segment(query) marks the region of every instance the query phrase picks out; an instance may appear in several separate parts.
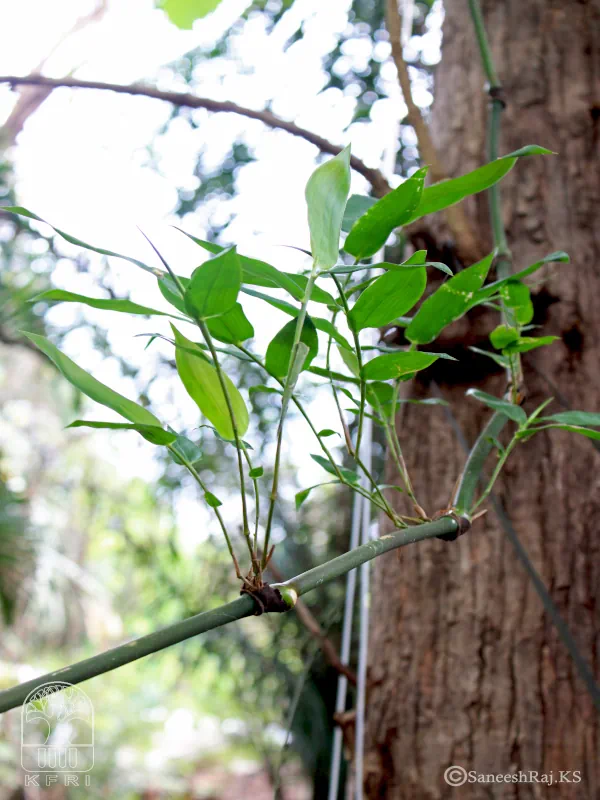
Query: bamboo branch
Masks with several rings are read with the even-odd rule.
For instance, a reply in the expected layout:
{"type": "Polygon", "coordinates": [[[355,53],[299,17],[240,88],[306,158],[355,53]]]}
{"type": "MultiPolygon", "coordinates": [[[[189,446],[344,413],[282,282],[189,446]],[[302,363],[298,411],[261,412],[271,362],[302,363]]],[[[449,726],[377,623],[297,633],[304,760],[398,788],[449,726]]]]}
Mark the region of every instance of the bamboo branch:
{"type": "MultiPolygon", "coordinates": [[[[84,660],[26,682],[0,693],[0,713],[21,705],[32,691],[45,684],[56,682],[77,684],[120,667],[197,635],[252,615],[256,609],[256,603],[249,595],[245,594],[235,600],[220,607],[197,615],[84,660]]],[[[394,549],[419,541],[455,533],[458,528],[457,521],[451,517],[444,517],[432,522],[396,531],[368,542],[324,564],[314,568],[276,587],[283,590],[288,597],[294,593],[300,596],[341,576],[364,563],[394,549]]]]}
{"type": "MultiPolygon", "coordinates": [[[[27,76],[0,76],[0,83],[7,83],[12,86],[29,85],[57,88],[61,87],[102,90],[131,95],[143,96],[164,101],[180,107],[202,108],[215,112],[233,113],[260,121],[272,129],[280,129],[314,144],[321,152],[337,155],[343,148],[336,145],[315,133],[286,120],[280,118],[267,110],[257,110],[243,107],[229,101],[219,101],[211,98],[199,97],[190,93],[183,93],[163,91],[151,86],[140,84],[127,85],[83,80],[68,77],[56,79],[38,75],[27,76]]],[[[376,196],[380,197],[388,193],[391,188],[388,182],[380,170],[369,167],[356,156],[351,156],[351,167],[369,181],[376,196]]]]}
{"type": "MultiPolygon", "coordinates": [[[[332,641],[327,636],[318,621],[304,601],[299,598],[294,607],[300,621],[317,642],[327,662],[339,673],[345,675],[348,680],[352,685],[356,685],[356,675],[353,670],[341,661],[336,648],[332,641]]],[[[272,560],[269,563],[268,568],[275,580],[281,583],[283,580],[283,576],[272,560]]]]}
{"type": "MultiPolygon", "coordinates": [[[[397,0],[387,0],[386,19],[392,50],[392,57],[396,67],[401,91],[408,110],[407,118],[415,131],[422,161],[430,167],[430,175],[434,183],[448,178],[432,139],[430,131],[420,109],[413,100],[411,83],[407,65],[404,59],[401,38],[402,23],[397,0]]],[[[457,250],[463,262],[476,262],[481,256],[481,248],[462,206],[456,205],[445,210],[446,221],[454,237],[457,250]]]]}

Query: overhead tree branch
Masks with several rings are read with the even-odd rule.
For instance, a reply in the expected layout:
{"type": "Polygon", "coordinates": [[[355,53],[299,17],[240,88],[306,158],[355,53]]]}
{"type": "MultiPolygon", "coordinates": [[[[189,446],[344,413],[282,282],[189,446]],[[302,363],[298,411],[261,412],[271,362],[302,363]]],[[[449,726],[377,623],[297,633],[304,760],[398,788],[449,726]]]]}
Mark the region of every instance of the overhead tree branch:
{"type": "MultiPolygon", "coordinates": [[[[344,148],[334,144],[315,133],[291,122],[278,117],[268,110],[257,110],[244,107],[229,101],[219,101],[211,98],[201,97],[188,93],[162,91],[151,86],[140,84],[126,85],[83,80],[67,77],[55,79],[39,75],[27,76],[0,76],[0,83],[7,83],[12,86],[27,85],[55,88],[65,87],[70,88],[93,89],[152,98],[164,101],[180,107],[195,108],[203,108],[213,112],[232,113],[260,121],[272,129],[284,130],[313,144],[322,152],[337,155],[344,148]]],[[[359,157],[351,156],[351,167],[369,181],[376,196],[381,197],[391,190],[389,183],[380,170],[368,167],[359,157]]]]}
{"type": "MultiPolygon", "coordinates": [[[[448,178],[432,139],[430,131],[421,111],[414,101],[412,94],[411,83],[407,65],[404,59],[401,38],[402,21],[398,7],[398,0],[387,0],[386,21],[392,49],[392,57],[396,67],[401,91],[408,110],[407,117],[415,131],[422,161],[430,167],[430,175],[434,183],[448,178]]],[[[483,254],[462,206],[456,205],[448,208],[444,213],[449,227],[454,237],[457,250],[462,260],[466,262],[473,262],[478,260],[483,254]]]]}

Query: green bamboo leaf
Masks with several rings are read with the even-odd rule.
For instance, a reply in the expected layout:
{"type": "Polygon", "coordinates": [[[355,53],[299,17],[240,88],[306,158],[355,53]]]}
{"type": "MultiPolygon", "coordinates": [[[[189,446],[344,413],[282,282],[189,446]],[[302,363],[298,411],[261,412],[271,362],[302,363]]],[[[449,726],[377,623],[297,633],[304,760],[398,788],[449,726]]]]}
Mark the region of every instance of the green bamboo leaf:
{"type": "Polygon", "coordinates": [[[191,30],[195,21],[206,16],[217,8],[222,0],[160,0],[159,6],[166,12],[171,22],[181,29],[187,30],[191,30]]]}
{"type": "Polygon", "coordinates": [[[87,427],[98,429],[133,430],[141,434],[143,438],[152,443],[158,445],[165,445],[170,444],[177,439],[177,434],[165,430],[160,427],[154,425],[130,424],[98,421],[77,420],[66,427],[70,428],[87,427]]]}
{"type": "Polygon", "coordinates": [[[315,489],[324,486],[340,484],[340,480],[336,480],[323,483],[316,484],[306,489],[302,490],[295,495],[295,507],[297,511],[302,505],[308,497],[311,492],[315,489]]]}
{"type": "MultiPolygon", "coordinates": [[[[282,272],[266,262],[237,254],[242,268],[242,284],[253,285],[269,288],[281,288],[285,290],[296,300],[302,301],[308,278],[304,275],[282,272]]],[[[205,250],[214,254],[222,253],[226,249],[222,246],[200,239],[175,226],[174,227],[205,250]]],[[[311,294],[311,299],[316,302],[328,305],[335,302],[333,296],[315,285],[311,294]]],[[[252,294],[251,290],[246,293],[252,294]]]]}
{"type": "Polygon", "coordinates": [[[184,465],[184,460],[193,465],[201,461],[203,456],[201,449],[187,437],[181,435],[177,435],[176,439],[172,444],[170,450],[173,460],[180,465],[184,465]]]}
{"type": "Polygon", "coordinates": [[[349,324],[354,330],[359,331],[365,328],[382,327],[410,310],[418,301],[424,293],[427,281],[425,268],[413,268],[400,271],[390,271],[379,277],[361,294],[349,314],[349,324]]]}
{"type": "Polygon", "coordinates": [[[402,184],[379,200],[364,213],[353,225],[345,241],[344,250],[360,260],[371,256],[381,249],[394,229],[406,223],[419,205],[428,168],[426,167],[419,170],[402,184]]]}
{"type": "Polygon", "coordinates": [[[474,299],[476,303],[480,303],[499,292],[504,285],[515,280],[520,280],[534,273],[546,264],[558,262],[568,263],[570,259],[567,253],[563,251],[555,251],[526,268],[511,275],[510,277],[499,280],[485,286],[477,292],[474,299]]]}
{"type": "Polygon", "coordinates": [[[160,277],[165,274],[162,270],[152,267],[139,260],[105,249],[92,246],[52,225],[34,213],[23,207],[17,206],[3,206],[2,211],[12,213],[39,221],[50,226],[58,234],[67,241],[75,245],[100,254],[125,260],[156,276],[160,277]]]}
{"type": "Polygon", "coordinates": [[[338,261],[339,243],[342,221],[350,187],[350,147],[348,146],[336,156],[318,167],[312,174],[307,183],[305,194],[308,211],[308,222],[310,231],[311,249],[315,265],[320,270],[331,269],[338,261]]]}
{"type": "Polygon", "coordinates": [[[206,491],[204,495],[204,499],[211,508],[216,508],[222,505],[222,503],[212,492],[206,491]]]}
{"type": "Polygon", "coordinates": [[[600,431],[595,430],[579,426],[562,424],[552,424],[529,429],[525,433],[525,437],[528,434],[539,432],[543,430],[554,429],[558,429],[579,434],[591,439],[600,440],[600,431]]]}
{"type": "Polygon", "coordinates": [[[342,230],[348,233],[356,221],[362,216],[374,205],[378,202],[377,198],[354,194],[350,196],[346,205],[342,222],[342,230]]]}
{"type": "MultiPolygon", "coordinates": [[[[214,426],[220,436],[229,441],[235,438],[225,396],[222,389],[216,369],[208,360],[200,348],[184,336],[172,324],[176,345],[176,363],[179,376],[187,392],[196,403],[201,411],[214,426]]],[[[243,436],[248,429],[249,419],[247,408],[238,390],[226,374],[224,379],[235,417],[239,437],[243,436]]]]}
{"type": "Polygon", "coordinates": [[[351,373],[358,377],[360,376],[360,371],[358,359],[354,351],[347,350],[338,346],[338,351],[344,363],[351,373]]]}
{"type": "Polygon", "coordinates": [[[227,344],[238,344],[254,337],[254,329],[252,325],[245,315],[242,307],[240,303],[236,303],[230,310],[218,317],[215,317],[207,320],[207,326],[211,335],[216,339],[227,344]]]}
{"type": "Polygon", "coordinates": [[[253,467],[249,472],[249,477],[254,480],[259,478],[263,476],[264,472],[264,468],[261,466],[257,467],[253,467]]]}
{"type": "Polygon", "coordinates": [[[422,351],[404,351],[380,356],[367,362],[362,369],[365,379],[383,381],[398,378],[423,370],[430,366],[439,358],[445,358],[451,360],[457,360],[446,354],[440,353],[430,353],[422,351]]]}
{"type": "Polygon", "coordinates": [[[501,324],[492,331],[489,338],[493,347],[499,350],[503,350],[509,345],[519,340],[519,332],[517,328],[505,324],[501,324]]]}
{"type": "Polygon", "coordinates": [[[577,426],[589,427],[600,427],[600,413],[580,411],[568,411],[566,412],[561,412],[545,417],[540,418],[540,421],[548,421],[577,426]]]}
{"type": "Polygon", "coordinates": [[[334,380],[359,385],[361,380],[335,371],[328,370],[320,367],[310,366],[308,370],[311,373],[320,377],[326,378],[330,380],[334,380]]]}
{"type": "MultiPolygon", "coordinates": [[[[158,278],[158,286],[161,293],[168,302],[179,311],[187,316],[190,316],[186,308],[184,300],[177,286],[171,277],[167,273],[164,277],[158,278]]],[[[191,279],[179,276],[179,280],[184,288],[187,289],[191,279]]]]}
{"type": "Polygon", "coordinates": [[[195,318],[205,319],[222,315],[234,307],[241,287],[242,271],[235,247],[224,251],[195,269],[185,292],[185,306],[188,313],[195,318]]]}
{"type": "Polygon", "coordinates": [[[475,294],[482,285],[489,271],[495,254],[491,253],[479,262],[460,272],[443,284],[431,295],[423,303],[406,330],[406,336],[408,340],[416,344],[424,344],[433,341],[446,326],[463,316],[470,309],[475,294]]]}
{"type": "Polygon", "coordinates": [[[454,179],[445,180],[425,188],[418,206],[406,225],[426,215],[442,210],[459,202],[466,197],[483,191],[489,188],[499,181],[513,168],[519,157],[538,154],[551,154],[551,151],[532,144],[489,163],[467,174],[454,179]]]}
{"type": "Polygon", "coordinates": [[[496,411],[502,412],[506,416],[521,425],[527,423],[527,416],[524,410],[518,406],[505,400],[476,389],[472,388],[467,390],[466,394],[485,404],[496,411]]]}
{"type": "Polygon", "coordinates": [[[543,337],[520,337],[502,350],[503,354],[510,355],[527,352],[534,349],[551,344],[560,338],[556,336],[547,336],[543,337]]]}
{"type": "MultiPolygon", "coordinates": [[[[311,454],[311,458],[324,469],[329,473],[335,476],[337,476],[336,470],[333,464],[327,459],[322,456],[314,454],[311,454]]],[[[354,471],[338,466],[339,473],[350,483],[359,483],[359,475],[354,471]]]]}
{"type": "Polygon", "coordinates": [[[94,378],[53,345],[50,341],[43,336],[27,332],[22,333],[51,359],[62,374],[70,383],[91,399],[113,410],[133,423],[161,427],[160,421],[147,409],[123,396],[106,386],[94,378]]]}
{"type": "MultiPolygon", "coordinates": [[[[296,320],[294,319],[284,325],[268,345],[265,361],[266,368],[272,374],[278,377],[283,377],[287,375],[289,368],[296,328],[296,320]]],[[[316,329],[308,314],[305,319],[301,335],[300,341],[308,347],[309,351],[302,367],[303,370],[308,368],[318,352],[318,337],[316,329]]]]}
{"type": "Polygon", "coordinates": [[[284,391],[281,389],[275,388],[262,384],[251,386],[248,390],[250,394],[256,393],[277,394],[281,395],[284,391]]]}
{"type": "Polygon", "coordinates": [[[478,354],[489,358],[496,362],[500,366],[505,369],[510,369],[510,360],[506,357],[499,354],[488,351],[472,346],[471,345],[468,349],[478,354]]]}
{"type": "Polygon", "coordinates": [[[316,434],[320,437],[328,437],[334,435],[340,435],[338,432],[331,429],[324,429],[320,431],[316,434]]]}
{"type": "Polygon", "coordinates": [[[374,381],[367,384],[366,399],[375,409],[382,412],[387,417],[391,416],[394,396],[396,392],[395,387],[387,383],[380,381],[374,381]]]}
{"type": "MultiPolygon", "coordinates": [[[[140,305],[127,299],[109,299],[88,297],[63,290],[53,289],[42,293],[31,300],[32,303],[39,302],[78,302],[97,309],[115,311],[125,313],[148,316],[157,315],[172,316],[168,312],[164,312],[140,305]]],[[[178,316],[173,318],[181,319],[178,316]]]]}
{"type": "Polygon", "coordinates": [[[506,308],[510,310],[515,322],[519,325],[527,325],[533,319],[534,311],[529,288],[525,284],[518,280],[510,280],[500,288],[500,294],[506,308]]]}

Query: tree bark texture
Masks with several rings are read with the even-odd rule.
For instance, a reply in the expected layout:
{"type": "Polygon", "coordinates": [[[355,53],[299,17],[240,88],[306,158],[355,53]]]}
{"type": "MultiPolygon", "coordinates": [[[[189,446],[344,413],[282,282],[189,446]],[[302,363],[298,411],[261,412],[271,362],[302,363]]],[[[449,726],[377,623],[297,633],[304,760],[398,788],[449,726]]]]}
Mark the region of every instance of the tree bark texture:
{"type": "MultiPolygon", "coordinates": [[[[499,522],[491,511],[465,536],[452,543],[433,540],[382,557],[374,564],[367,750],[366,796],[385,799],[466,798],[600,798],[599,719],[591,700],[499,522]],[[554,773],[552,789],[536,782],[445,784],[444,771],[453,764],[488,775],[523,772],[554,773]],[[580,783],[558,783],[560,770],[581,770],[580,783]]],[[[600,411],[600,229],[597,219],[600,195],[600,2],[596,0],[485,0],[482,10],[507,102],[502,123],[501,154],[534,142],[558,152],[557,156],[523,158],[501,185],[505,225],[517,270],[560,248],[570,253],[572,263],[550,266],[530,279],[535,296],[537,334],[556,334],[562,341],[523,356],[528,412],[547,397],[561,393],[573,409],[600,411]]],[[[544,432],[515,450],[497,490],[517,531],[598,681],[600,617],[600,454],[588,439],[564,432],[544,432]]],[[[437,74],[432,130],[447,172],[454,177],[481,165],[485,159],[487,105],[482,68],[466,0],[446,2],[443,55],[437,74]]],[[[507,380],[488,360],[470,356],[463,343],[487,346],[485,334],[499,322],[498,315],[487,311],[457,323],[435,344],[462,359],[458,367],[447,361],[410,389],[414,396],[431,394],[430,379],[435,378],[471,444],[490,412],[463,394],[470,385],[501,396],[507,380]]],[[[419,501],[430,514],[446,506],[465,459],[443,408],[406,405],[397,424],[419,501]]],[[[487,249],[492,247],[486,197],[479,196],[466,203],[468,214],[487,249]]],[[[440,226],[433,231],[440,246],[447,235],[440,226]]],[[[399,480],[390,464],[387,483],[399,480]]]]}

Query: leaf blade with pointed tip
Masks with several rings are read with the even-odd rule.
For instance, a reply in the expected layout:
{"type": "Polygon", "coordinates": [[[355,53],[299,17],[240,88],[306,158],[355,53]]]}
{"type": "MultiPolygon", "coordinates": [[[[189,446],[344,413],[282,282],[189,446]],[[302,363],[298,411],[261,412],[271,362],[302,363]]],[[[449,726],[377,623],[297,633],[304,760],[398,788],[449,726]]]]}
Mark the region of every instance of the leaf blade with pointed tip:
{"type": "MultiPolygon", "coordinates": [[[[234,437],[233,428],[226,400],[216,369],[207,359],[201,349],[172,326],[176,344],[176,363],[179,376],[186,390],[201,411],[224,439],[231,441],[234,437]]],[[[249,427],[249,417],[247,408],[238,390],[227,375],[223,376],[234,413],[239,437],[243,436],[249,427]]]]}
{"type": "Polygon", "coordinates": [[[477,169],[460,177],[439,182],[424,189],[420,202],[407,224],[429,214],[442,210],[459,202],[466,197],[486,190],[498,182],[513,168],[519,157],[538,154],[552,154],[549,150],[532,144],[489,163],[477,169]]]}
{"type": "Polygon", "coordinates": [[[103,255],[109,256],[125,260],[156,276],[161,276],[165,273],[161,270],[152,267],[137,259],[114,252],[106,249],[95,247],[77,238],[54,226],[34,213],[23,207],[17,206],[2,206],[1,210],[30,218],[48,225],[58,234],[67,241],[72,244],[97,253],[103,255]]]}
{"type": "Polygon", "coordinates": [[[224,314],[229,311],[235,306],[241,286],[242,276],[242,269],[234,247],[220,253],[194,270],[185,292],[184,300],[187,313],[196,318],[204,320],[224,314]]]}
{"type": "Polygon", "coordinates": [[[316,484],[312,486],[298,492],[295,496],[295,506],[296,510],[300,510],[299,509],[308,497],[311,492],[315,489],[324,486],[340,484],[340,480],[335,480],[322,483],[316,484]]]}
{"type": "MultiPolygon", "coordinates": [[[[284,325],[271,341],[268,346],[265,359],[265,364],[268,371],[279,378],[285,377],[288,373],[297,323],[294,319],[284,325]]],[[[307,369],[318,352],[318,338],[316,330],[311,318],[307,315],[305,319],[301,335],[300,342],[306,345],[308,349],[308,353],[302,366],[301,370],[307,369]]]]}
{"type": "Polygon", "coordinates": [[[427,281],[425,267],[396,271],[388,271],[369,285],[359,297],[349,314],[349,324],[356,331],[374,327],[381,327],[388,324],[398,317],[407,313],[418,301],[424,293],[427,281]]]}
{"type": "Polygon", "coordinates": [[[475,292],[482,286],[489,271],[495,254],[491,253],[479,262],[458,273],[452,278],[443,284],[431,295],[424,301],[405,331],[406,338],[415,344],[425,344],[434,340],[445,327],[465,314],[471,306],[475,292]]]}
{"type": "Polygon", "coordinates": [[[158,418],[144,407],[121,395],[103,384],[80,367],[43,336],[27,332],[22,333],[51,359],[62,374],[70,383],[91,399],[113,410],[131,422],[138,424],[162,427],[158,418]]]}
{"type": "Polygon", "coordinates": [[[540,418],[540,421],[560,422],[558,423],[585,427],[589,426],[594,427],[600,427],[600,413],[595,412],[575,411],[566,411],[540,418]]]}
{"type": "Polygon", "coordinates": [[[308,220],[310,233],[311,249],[316,267],[320,270],[329,269],[337,264],[342,221],[350,187],[350,149],[348,145],[336,156],[318,167],[311,175],[306,186],[305,195],[308,211],[308,220]]]}
{"type": "Polygon", "coordinates": [[[439,358],[451,358],[445,354],[439,353],[429,353],[422,351],[405,351],[379,356],[367,362],[363,368],[364,379],[383,381],[394,378],[400,378],[429,367],[439,358]]]}
{"type": "Polygon", "coordinates": [[[467,390],[466,394],[483,403],[496,411],[499,411],[520,425],[525,424],[527,420],[527,416],[525,412],[521,407],[501,398],[496,397],[485,392],[472,388],[467,390]]]}
{"type": "Polygon", "coordinates": [[[59,289],[47,290],[29,301],[33,303],[45,301],[62,302],[77,302],[101,310],[108,310],[146,316],[158,315],[167,316],[173,316],[168,313],[137,304],[128,299],[96,298],[82,295],[59,289]]]}
{"type": "Polygon", "coordinates": [[[394,229],[406,223],[418,206],[423,192],[424,182],[428,169],[426,167],[419,170],[398,187],[380,199],[356,220],[349,233],[344,244],[344,250],[360,260],[370,257],[381,249],[394,229]]]}
{"type": "Polygon", "coordinates": [[[130,423],[131,424],[99,421],[77,420],[66,427],[70,428],[87,427],[98,429],[131,430],[138,432],[145,439],[155,445],[165,445],[170,444],[177,439],[177,435],[158,426],[146,425],[130,423]]]}

